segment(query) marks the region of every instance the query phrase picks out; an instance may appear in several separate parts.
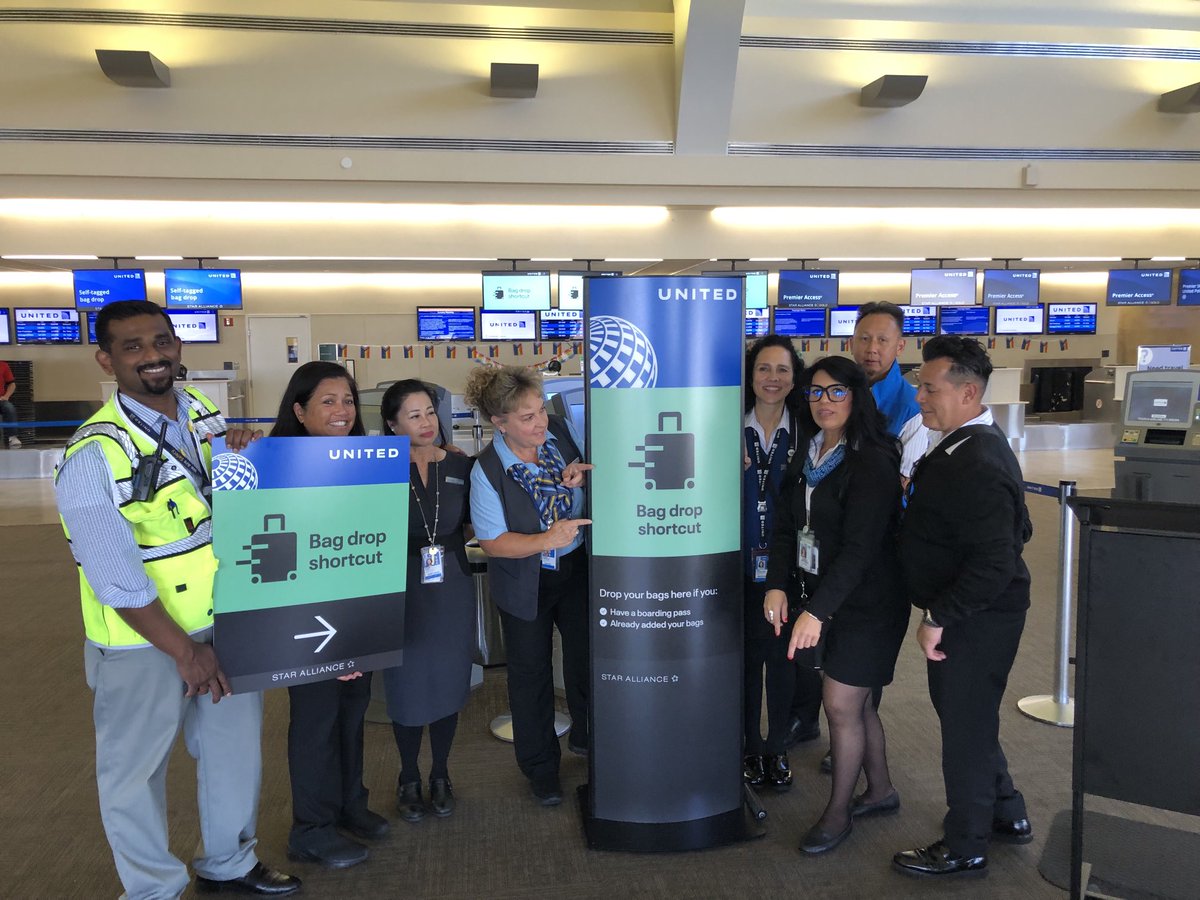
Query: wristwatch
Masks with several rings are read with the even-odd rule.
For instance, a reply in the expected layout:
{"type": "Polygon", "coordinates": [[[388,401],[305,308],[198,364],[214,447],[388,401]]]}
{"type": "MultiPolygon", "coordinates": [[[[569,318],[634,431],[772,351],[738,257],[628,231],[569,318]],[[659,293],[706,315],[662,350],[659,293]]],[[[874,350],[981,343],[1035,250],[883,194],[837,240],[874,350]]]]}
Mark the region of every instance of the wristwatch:
{"type": "Polygon", "coordinates": [[[922,623],[927,626],[933,628],[938,628],[942,627],[933,617],[929,609],[923,609],[922,623]]]}

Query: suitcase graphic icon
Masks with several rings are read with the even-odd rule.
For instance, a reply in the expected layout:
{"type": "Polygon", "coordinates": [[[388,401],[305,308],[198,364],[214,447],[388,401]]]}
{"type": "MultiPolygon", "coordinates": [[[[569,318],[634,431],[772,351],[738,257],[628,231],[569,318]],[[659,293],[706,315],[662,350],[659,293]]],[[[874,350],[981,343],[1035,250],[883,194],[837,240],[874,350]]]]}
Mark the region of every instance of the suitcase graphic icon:
{"type": "Polygon", "coordinates": [[[243,545],[243,549],[250,551],[250,558],[236,561],[236,565],[249,565],[251,569],[251,582],[257,584],[292,580],[296,579],[297,557],[297,536],[295,532],[285,531],[286,525],[285,516],[281,514],[270,514],[264,516],[262,533],[253,535],[249,544],[243,545]],[[272,523],[277,523],[277,529],[272,531],[272,523]]]}
{"type": "Polygon", "coordinates": [[[658,432],[646,434],[645,443],[634,448],[644,456],[642,460],[627,463],[630,468],[642,468],[645,473],[645,489],[650,490],[672,490],[695,487],[695,436],[691,432],[682,432],[682,413],[673,411],[659,413],[658,419],[658,432]],[[674,431],[666,431],[667,421],[674,421],[674,431]]]}

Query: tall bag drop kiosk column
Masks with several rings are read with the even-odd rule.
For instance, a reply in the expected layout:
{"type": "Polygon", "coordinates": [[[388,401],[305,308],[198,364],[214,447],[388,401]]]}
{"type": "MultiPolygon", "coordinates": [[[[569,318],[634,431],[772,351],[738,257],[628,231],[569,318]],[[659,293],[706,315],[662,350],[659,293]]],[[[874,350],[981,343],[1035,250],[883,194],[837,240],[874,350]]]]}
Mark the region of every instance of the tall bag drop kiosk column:
{"type": "Polygon", "coordinates": [[[591,743],[589,784],[580,789],[588,845],[595,849],[653,851],[698,849],[737,841],[757,832],[743,808],[742,768],[743,593],[741,543],[743,304],[741,277],[630,277],[586,280],[585,321],[588,338],[588,460],[591,464],[590,677],[591,743]]]}

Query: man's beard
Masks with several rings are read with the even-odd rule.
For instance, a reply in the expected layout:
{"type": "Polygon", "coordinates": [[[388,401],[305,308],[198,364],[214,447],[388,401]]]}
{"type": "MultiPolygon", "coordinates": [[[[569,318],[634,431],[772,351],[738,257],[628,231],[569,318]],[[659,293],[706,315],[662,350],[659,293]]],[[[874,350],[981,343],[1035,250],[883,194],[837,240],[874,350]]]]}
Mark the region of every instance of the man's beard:
{"type": "MultiPolygon", "coordinates": [[[[149,382],[143,377],[140,369],[138,372],[139,379],[146,393],[154,395],[163,395],[172,391],[175,378],[174,368],[169,361],[162,361],[167,368],[167,376],[162,384],[153,384],[149,382]]],[[[156,363],[151,366],[143,367],[144,368],[150,368],[160,363],[156,363]]]]}

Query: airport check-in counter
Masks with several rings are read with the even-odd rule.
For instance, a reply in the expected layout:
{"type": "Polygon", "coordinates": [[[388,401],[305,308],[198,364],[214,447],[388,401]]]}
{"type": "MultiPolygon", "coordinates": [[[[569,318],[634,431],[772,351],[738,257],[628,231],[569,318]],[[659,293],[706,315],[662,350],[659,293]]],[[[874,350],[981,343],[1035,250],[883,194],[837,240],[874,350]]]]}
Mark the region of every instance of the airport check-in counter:
{"type": "Polygon", "coordinates": [[[1200,372],[1188,369],[1130,372],[1126,377],[1121,423],[1115,450],[1115,498],[1138,500],[1200,503],[1200,372]]]}

